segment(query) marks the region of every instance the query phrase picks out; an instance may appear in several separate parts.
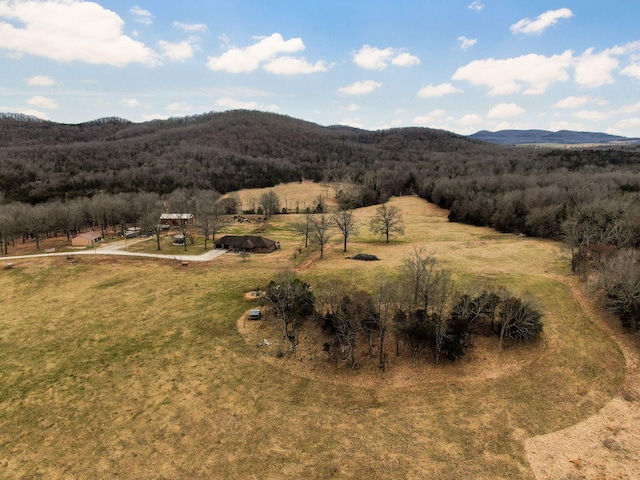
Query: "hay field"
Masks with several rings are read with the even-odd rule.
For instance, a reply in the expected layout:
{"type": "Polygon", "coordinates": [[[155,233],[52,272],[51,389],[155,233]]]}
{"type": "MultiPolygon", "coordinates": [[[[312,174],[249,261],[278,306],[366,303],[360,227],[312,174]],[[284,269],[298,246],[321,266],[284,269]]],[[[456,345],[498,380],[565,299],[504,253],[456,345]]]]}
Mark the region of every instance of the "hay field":
{"type": "MultiPolygon", "coordinates": [[[[301,241],[287,228],[295,215],[276,216],[264,234],[282,242],[282,250],[246,259],[227,254],[211,263],[184,267],[170,261],[87,257],[72,265],[65,258],[17,260],[13,270],[0,270],[0,478],[236,478],[531,479],[535,477],[525,452],[526,439],[568,427],[598,412],[621,389],[625,370],[623,355],[615,342],[599,328],[575,296],[564,250],[556,243],[499,234],[487,229],[447,223],[446,213],[412,196],[391,200],[404,211],[406,234],[386,244],[363,228],[349,245],[349,254],[372,253],[382,260],[368,264],[345,259],[338,235],[323,261],[296,250],[301,241]],[[545,335],[541,344],[523,350],[523,363],[513,353],[491,357],[483,370],[480,357],[460,363],[401,370],[406,382],[398,382],[399,368],[392,362],[388,371],[342,372],[337,380],[324,375],[304,375],[309,370],[325,370],[321,359],[291,358],[276,364],[238,331],[238,320],[254,303],[243,298],[246,292],[264,284],[280,270],[302,267],[299,276],[310,283],[338,277],[365,286],[381,271],[393,271],[416,245],[434,252],[462,283],[480,280],[537,298],[545,316],[545,335]]],[[[364,225],[376,206],[356,212],[364,225]]]]}

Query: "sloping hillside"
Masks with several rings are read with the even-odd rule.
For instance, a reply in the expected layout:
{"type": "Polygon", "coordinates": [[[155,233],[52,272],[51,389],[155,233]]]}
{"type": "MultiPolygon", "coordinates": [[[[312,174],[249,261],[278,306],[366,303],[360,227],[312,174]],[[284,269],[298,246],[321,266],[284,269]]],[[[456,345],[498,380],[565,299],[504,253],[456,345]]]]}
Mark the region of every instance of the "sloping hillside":
{"type": "Polygon", "coordinates": [[[472,138],[492,143],[503,145],[551,144],[583,145],[603,144],[607,145],[625,143],[640,143],[640,139],[635,139],[603,133],[585,132],[580,132],[564,130],[554,132],[543,130],[504,130],[493,132],[482,130],[470,136],[472,138]]]}
{"type": "MultiPolygon", "coordinates": [[[[65,198],[88,195],[100,190],[108,192],[147,191],[166,193],[180,187],[212,188],[224,192],[251,187],[265,187],[288,181],[333,179],[348,176],[359,180],[369,171],[386,172],[378,182],[401,184],[411,181],[409,174],[427,159],[445,157],[450,159],[469,152],[482,152],[496,148],[471,139],[438,130],[412,128],[372,132],[345,127],[326,127],[280,115],[248,111],[232,111],[137,124],[114,118],[76,125],[66,125],[20,118],[0,118],[0,189],[8,199],[34,203],[51,198],[65,198]]],[[[397,191],[397,187],[387,186],[387,190],[397,191]]]]}

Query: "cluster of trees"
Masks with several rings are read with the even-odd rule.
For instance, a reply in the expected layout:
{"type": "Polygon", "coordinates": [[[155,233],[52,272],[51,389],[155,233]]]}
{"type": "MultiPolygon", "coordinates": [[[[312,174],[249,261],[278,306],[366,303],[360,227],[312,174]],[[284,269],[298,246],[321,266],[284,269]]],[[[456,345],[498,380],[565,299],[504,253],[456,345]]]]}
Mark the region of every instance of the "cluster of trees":
{"type": "Polygon", "coordinates": [[[539,337],[543,330],[542,315],[533,303],[517,297],[504,290],[485,289],[475,293],[460,293],[447,270],[438,268],[436,257],[421,250],[416,250],[405,258],[403,271],[397,276],[386,275],[377,277],[370,292],[333,280],[317,286],[313,293],[310,286],[288,273],[272,281],[264,290],[264,295],[273,310],[276,321],[281,322],[284,334],[294,346],[297,339],[296,331],[306,319],[314,318],[327,336],[323,346],[330,359],[355,367],[360,359],[358,352],[363,351],[376,358],[380,367],[385,368],[388,364],[389,351],[395,351],[396,355],[409,355],[414,362],[420,357],[433,358],[436,364],[443,358],[454,360],[464,355],[467,348],[473,345],[473,335],[497,336],[501,349],[505,341],[530,341],[539,337]]]}
{"type": "MultiPolygon", "coordinates": [[[[352,210],[347,208],[339,208],[330,212],[314,213],[307,211],[301,219],[290,225],[303,239],[305,249],[311,244],[319,249],[321,259],[323,258],[325,248],[337,229],[342,238],[343,252],[347,252],[349,239],[359,231],[360,226],[352,210]]],[[[369,223],[369,228],[372,233],[385,236],[387,244],[391,235],[404,233],[404,224],[402,214],[399,208],[384,203],[376,209],[376,213],[369,223]]]]}
{"type": "MultiPolygon", "coordinates": [[[[162,196],[152,192],[111,194],[99,193],[90,198],[84,197],[64,201],[56,200],[34,205],[16,202],[0,205],[0,246],[3,253],[7,254],[10,246],[15,246],[17,241],[35,240],[37,250],[42,239],[64,235],[69,241],[80,232],[88,230],[100,230],[103,237],[110,232],[115,235],[123,235],[128,226],[138,226],[143,233],[152,233],[156,235],[158,250],[160,249],[160,234],[163,230],[159,224],[159,218],[162,213],[193,213],[197,223],[205,239],[205,250],[209,238],[214,239],[223,226],[225,210],[228,202],[215,191],[178,189],[168,195],[162,196]]],[[[180,231],[186,238],[189,225],[183,224],[180,231]]]]}

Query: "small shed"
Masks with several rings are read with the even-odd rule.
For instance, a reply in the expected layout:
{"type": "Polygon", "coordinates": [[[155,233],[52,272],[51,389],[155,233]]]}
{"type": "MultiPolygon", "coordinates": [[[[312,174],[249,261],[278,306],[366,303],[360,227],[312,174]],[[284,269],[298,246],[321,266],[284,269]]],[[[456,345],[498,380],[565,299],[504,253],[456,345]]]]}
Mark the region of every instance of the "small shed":
{"type": "Polygon", "coordinates": [[[175,246],[179,246],[184,245],[186,244],[186,240],[185,236],[181,234],[178,234],[173,236],[173,243],[171,243],[175,246]]]}
{"type": "Polygon", "coordinates": [[[233,251],[241,251],[255,253],[268,253],[272,252],[280,247],[280,243],[265,237],[257,236],[243,236],[225,235],[215,242],[215,248],[226,249],[233,251]]]}
{"type": "Polygon", "coordinates": [[[262,313],[260,309],[251,309],[249,312],[249,319],[252,320],[257,320],[261,319],[262,315],[262,313]]]}

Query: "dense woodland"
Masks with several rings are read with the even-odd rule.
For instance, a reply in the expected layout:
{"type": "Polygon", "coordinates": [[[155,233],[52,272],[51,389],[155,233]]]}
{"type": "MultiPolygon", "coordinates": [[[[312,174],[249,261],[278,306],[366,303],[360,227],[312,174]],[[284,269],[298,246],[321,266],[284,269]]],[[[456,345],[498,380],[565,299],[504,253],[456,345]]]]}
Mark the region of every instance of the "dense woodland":
{"type": "Polygon", "coordinates": [[[151,218],[164,198],[177,192],[204,191],[229,192],[243,188],[264,187],[303,179],[332,182],[347,179],[359,187],[348,207],[376,204],[393,195],[416,194],[450,211],[449,220],[492,227],[503,232],[564,240],[572,251],[572,270],[602,289],[604,303],[618,313],[629,328],[640,330],[640,273],[637,250],[640,245],[640,149],[636,146],[581,149],[541,149],[493,145],[443,131],[420,128],[394,129],[374,132],[339,126],[325,127],[280,115],[245,111],[234,111],[136,124],[115,117],[77,125],[63,125],[20,116],[0,116],[0,234],[5,241],[12,219],[21,217],[23,235],[38,236],[52,230],[74,233],[78,228],[151,218]],[[56,227],[41,220],[59,211],[56,227]]]}

